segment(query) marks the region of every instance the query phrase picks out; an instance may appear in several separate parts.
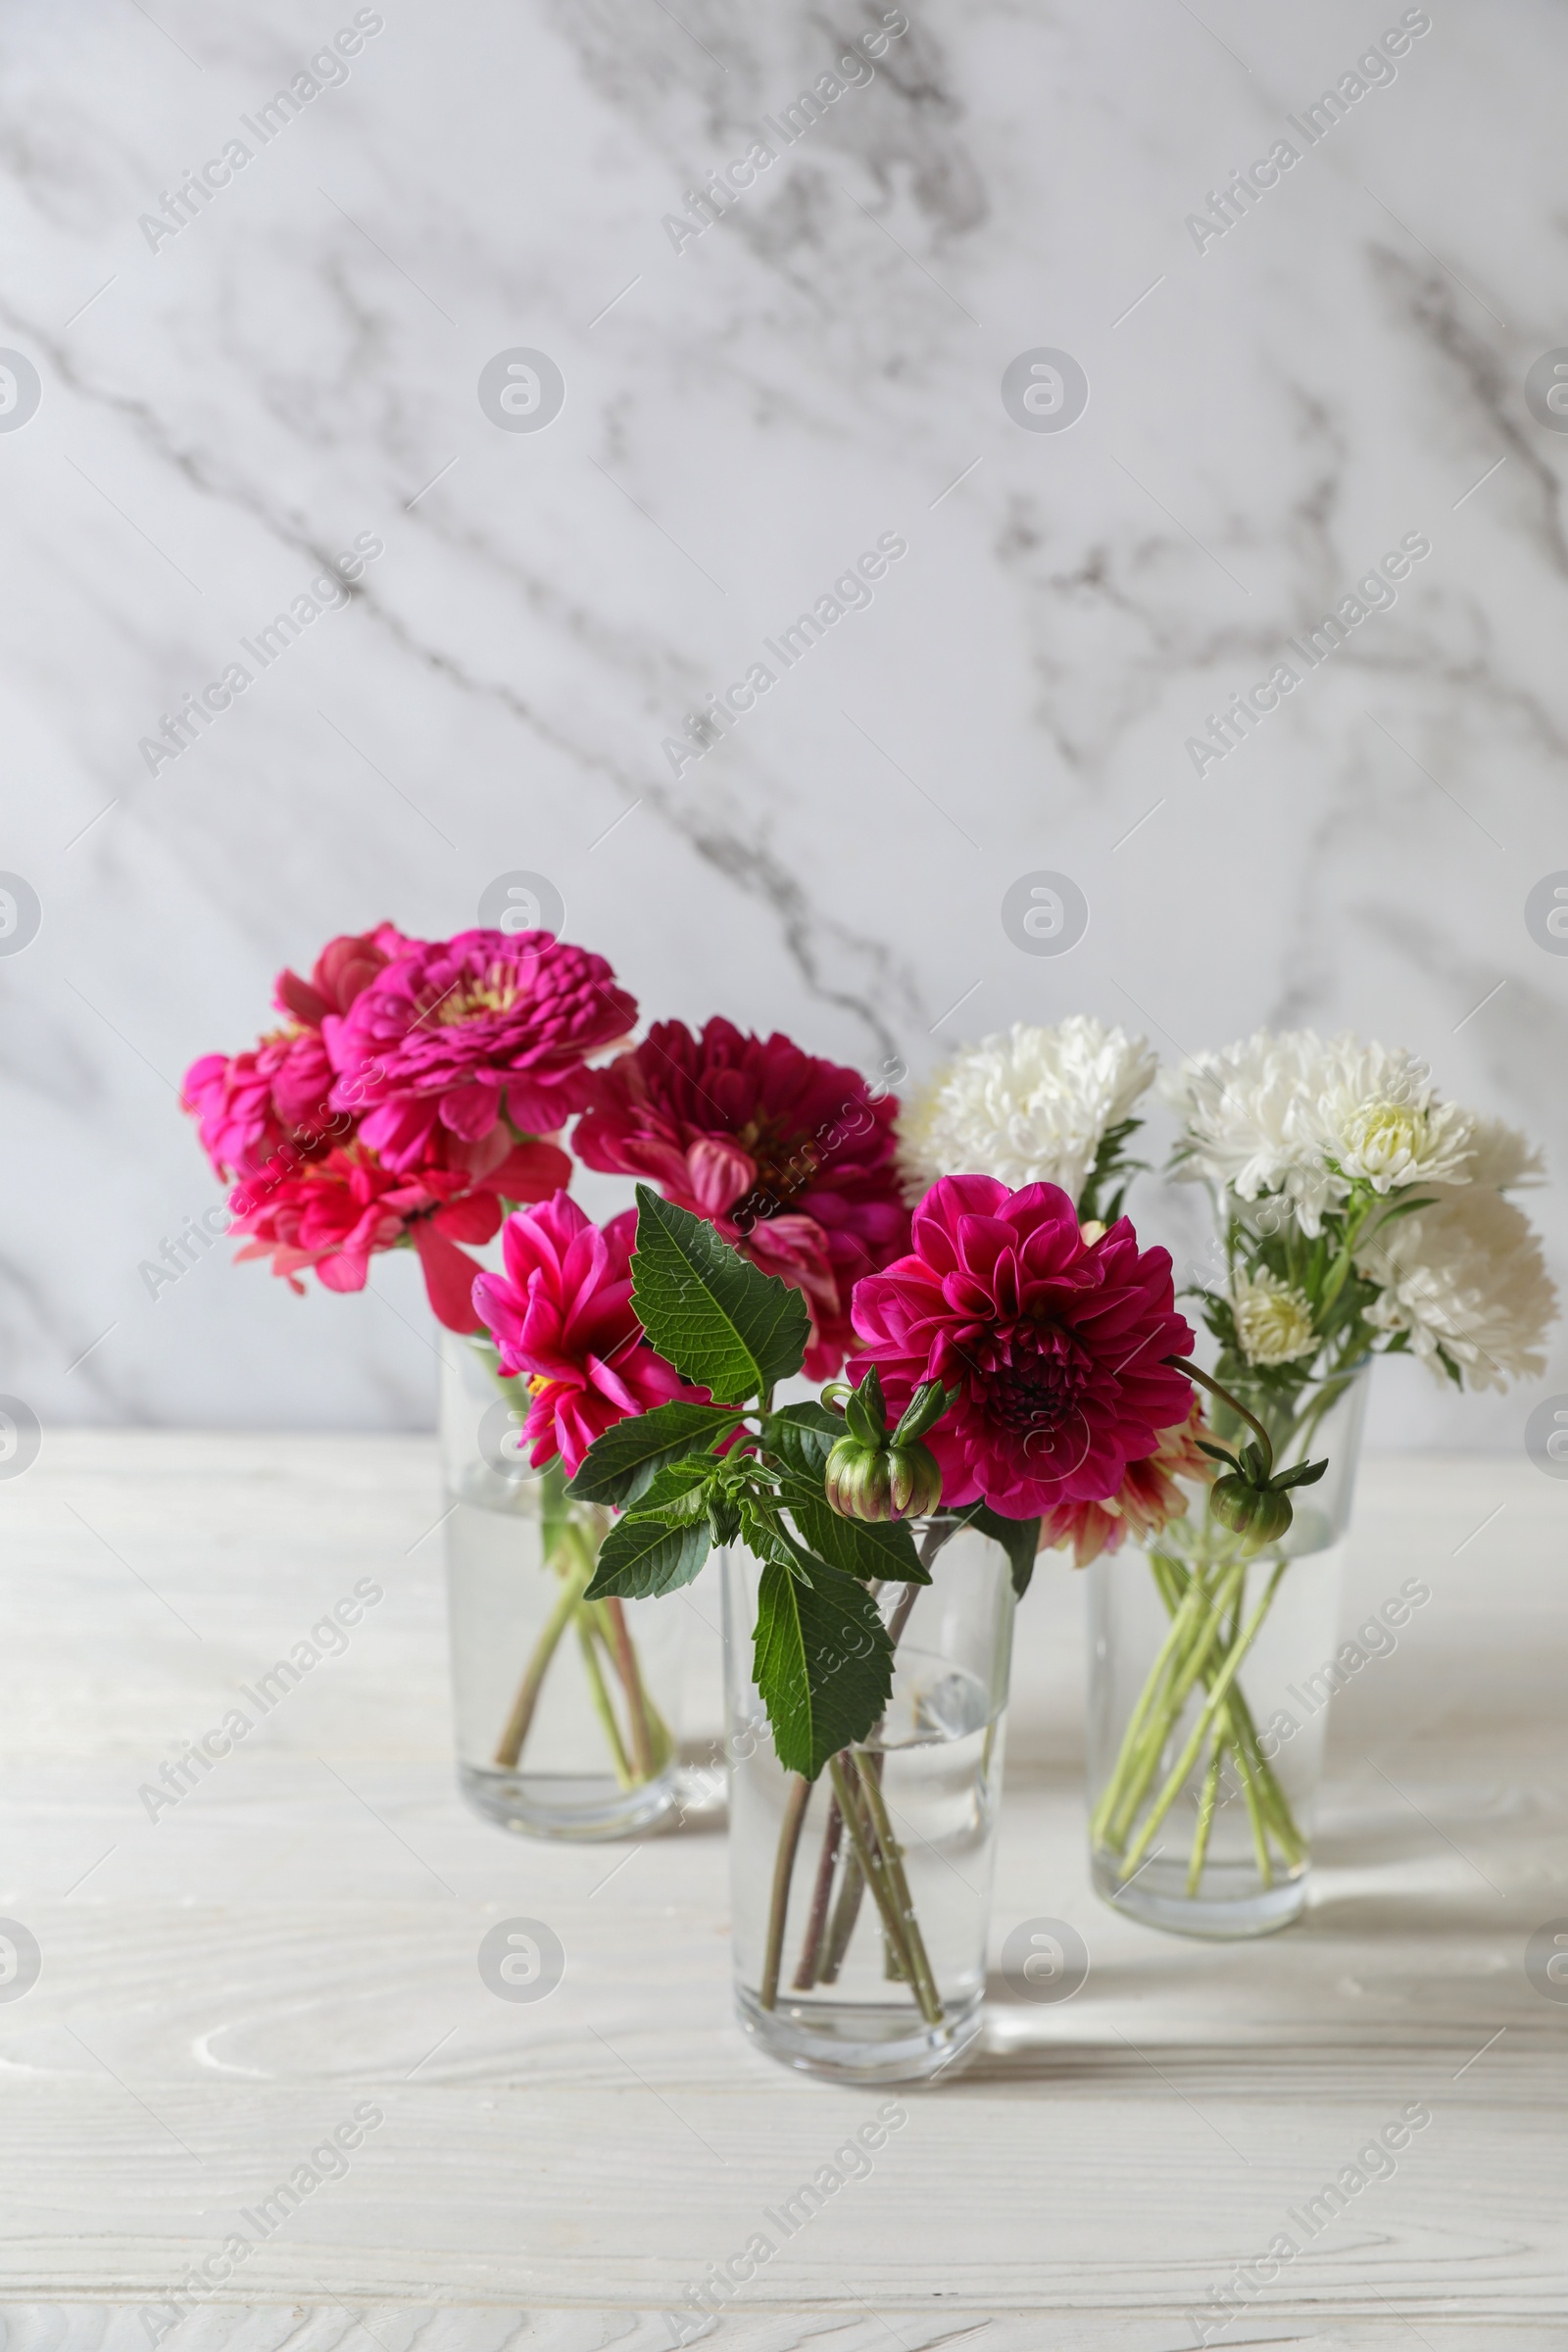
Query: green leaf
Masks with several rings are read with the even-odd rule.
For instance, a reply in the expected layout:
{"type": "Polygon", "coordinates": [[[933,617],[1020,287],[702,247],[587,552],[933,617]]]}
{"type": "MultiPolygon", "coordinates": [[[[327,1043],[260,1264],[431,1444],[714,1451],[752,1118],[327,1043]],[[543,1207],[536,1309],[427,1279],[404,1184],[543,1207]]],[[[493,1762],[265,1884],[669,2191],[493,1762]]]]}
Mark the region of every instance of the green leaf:
{"type": "Polygon", "coordinates": [[[627,1509],[627,1519],[662,1518],[683,1525],[707,1513],[710,1490],[724,1475],[723,1465],[710,1455],[702,1454],[684,1457],[660,1467],[645,1493],[627,1509]]]}
{"type": "Polygon", "coordinates": [[[958,1515],[965,1525],[973,1526],[1003,1546],[1008,1557],[1015,1597],[1021,1599],[1027,1591],[1034,1569],[1040,1535],[1040,1519],[1021,1520],[1006,1518],[983,1502],[959,1509],[958,1515]]]}
{"type": "Polygon", "coordinates": [[[720,1493],[709,1494],[708,1515],[711,1544],[715,1548],[724,1549],[734,1544],[741,1534],[742,1522],[740,1511],[732,1498],[720,1493]]]}
{"type": "Polygon", "coordinates": [[[584,1596],[588,1599],[611,1597],[640,1598],[664,1593],[690,1583],[701,1570],[710,1549],[709,1528],[705,1517],[680,1526],[658,1520],[623,1519],[611,1528],[602,1544],[595,1573],[584,1596]]]}
{"type": "Polygon", "coordinates": [[[646,1493],[658,1470],[665,1463],[712,1446],[737,1423],[739,1415],[724,1407],[676,1400],[619,1421],[596,1439],[566,1491],[574,1499],[623,1507],[646,1493]]]}
{"type": "Polygon", "coordinates": [[[707,1387],[715,1397],[737,1402],[767,1394],[776,1382],[796,1372],[803,1362],[809,1325],[802,1294],[750,1264],[704,1221],[639,1184],[637,1238],[632,1263],[633,1300],[651,1344],[692,1384],[707,1387]]]}
{"type": "Polygon", "coordinates": [[[861,1581],[886,1580],[928,1586],[933,1579],[921,1562],[907,1525],[901,1523],[862,1523],[836,1513],[818,1491],[814,1493],[795,1479],[786,1479],[781,1485],[781,1497],[811,1553],[861,1581]]]}
{"type": "Polygon", "coordinates": [[[1277,1492],[1316,1483],[1324,1476],[1330,1464],[1326,1458],[1313,1463],[1300,1464],[1275,1476],[1270,1483],[1273,1491],[1277,1492]]]}
{"type": "Polygon", "coordinates": [[[752,1494],[740,1494],[735,1499],[741,1522],[741,1535],[746,1546],[761,1562],[775,1562],[792,1576],[802,1573],[798,1566],[799,1548],[780,1527],[775,1506],[752,1494]]]}
{"type": "Polygon", "coordinates": [[[807,1563],[809,1584],[792,1576],[776,1561],[765,1565],[760,1579],[754,1647],[754,1677],[768,1715],[779,1760],[784,1769],[814,1781],[832,1756],[868,1734],[883,1714],[892,1691],[893,1648],[875,1603],[862,1585],[840,1570],[814,1558],[807,1563]]]}
{"type": "Polygon", "coordinates": [[[819,1479],[834,1442],[846,1432],[843,1417],[815,1401],[790,1404],[767,1416],[762,1424],[761,1443],[763,1449],[795,1471],[819,1479]]]}
{"type": "Polygon", "coordinates": [[[881,1446],[887,1438],[886,1406],[877,1367],[872,1364],[858,1387],[845,1398],[845,1416],[849,1431],[864,1445],[874,1448],[881,1446]]]}

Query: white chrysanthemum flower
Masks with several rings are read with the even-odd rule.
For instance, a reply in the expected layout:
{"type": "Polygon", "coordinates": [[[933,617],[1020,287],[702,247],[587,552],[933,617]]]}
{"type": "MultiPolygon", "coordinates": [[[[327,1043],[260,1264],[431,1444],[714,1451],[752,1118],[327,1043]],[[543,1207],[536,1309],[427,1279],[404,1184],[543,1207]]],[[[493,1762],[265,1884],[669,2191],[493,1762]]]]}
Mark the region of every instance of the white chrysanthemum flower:
{"type": "Polygon", "coordinates": [[[1326,1167],[1309,1110],[1332,1080],[1336,1056],[1312,1031],[1259,1032],[1225,1049],[1197,1054],[1161,1078],[1161,1092],[1184,1122],[1176,1173],[1183,1178],[1205,1180],[1250,1202],[1268,1194],[1285,1194],[1303,1232],[1316,1235],[1325,1209],[1346,1196],[1348,1186],[1326,1167]]]}
{"type": "MultiPolygon", "coordinates": [[[[1547,1274],[1539,1240],[1524,1213],[1492,1186],[1471,1181],[1414,1214],[1389,1223],[1363,1239],[1355,1253],[1358,1270],[1383,1289],[1368,1310],[1368,1320],[1382,1329],[1409,1332],[1411,1349],[1442,1380],[1446,1378],[1438,1354],[1440,1346],[1461,1369],[1469,1387],[1501,1389],[1512,1379],[1538,1377],[1545,1368],[1544,1337],[1557,1312],[1557,1296],[1547,1274]]],[[[1498,1128],[1487,1142],[1500,1156],[1511,1131],[1498,1128]]]]}
{"type": "Polygon", "coordinates": [[[1348,1179],[1364,1181],[1380,1194],[1428,1183],[1460,1184],[1469,1181],[1477,1122],[1471,1113],[1436,1099],[1427,1068],[1403,1049],[1390,1050],[1344,1035],[1330,1042],[1326,1074],[1307,1112],[1307,1124],[1324,1158],[1334,1162],[1348,1179]]]}
{"type": "Polygon", "coordinates": [[[1520,1131],[1489,1116],[1475,1117],[1471,1158],[1467,1172],[1471,1183],[1500,1192],[1544,1183],[1545,1171],[1543,1153],[1520,1131]]]}
{"type": "Polygon", "coordinates": [[[1237,1278],[1230,1296],[1238,1339],[1250,1364],[1261,1367],[1275,1366],[1314,1353],[1318,1345],[1310,1302],[1300,1291],[1260,1266],[1251,1276],[1237,1278]]]}
{"type": "Polygon", "coordinates": [[[1020,1024],[961,1050],[906,1100],[900,1114],[898,1156],[906,1195],[914,1200],[943,1175],[984,1173],[1013,1188],[1051,1181],[1078,1199],[1107,1130],[1127,1119],[1154,1077],[1157,1061],[1145,1040],[1089,1016],[1072,1015],[1052,1028],[1020,1024]]]}

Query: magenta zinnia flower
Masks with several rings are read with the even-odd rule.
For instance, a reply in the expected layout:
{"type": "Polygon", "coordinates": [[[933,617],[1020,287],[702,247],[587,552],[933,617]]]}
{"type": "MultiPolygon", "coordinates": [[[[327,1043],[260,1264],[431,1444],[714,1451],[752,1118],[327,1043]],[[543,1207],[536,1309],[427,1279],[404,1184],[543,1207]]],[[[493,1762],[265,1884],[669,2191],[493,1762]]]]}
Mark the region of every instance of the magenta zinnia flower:
{"type": "Polygon", "coordinates": [[[1073,1502],[1102,1501],[1119,1493],[1128,1465],[1154,1454],[1162,1432],[1187,1421],[1192,1384],[1162,1359],[1191,1349],[1194,1333],[1174,1307],[1170,1256],[1161,1249],[1142,1250],[1126,1217],[1093,1243],[1084,1241],[1071,1198],[1054,1185],[1035,1184],[1014,1192],[989,1176],[960,1175],[937,1182],[913,1213],[911,1253],[856,1286],[853,1320],[863,1350],[878,1367],[891,1414],[901,1413],[921,1381],[939,1378],[960,1396],[925,1439],[942,1467],[944,1506],[984,1500],[1001,1514],[1024,1520],[1073,1502]]]}
{"type": "Polygon", "coordinates": [[[415,943],[365,985],[345,1015],[325,1014],[321,1028],[337,1076],[332,1104],[362,1117],[361,1136],[393,1170],[418,1162],[438,1126],[469,1142],[489,1135],[504,1111],[519,1134],[553,1134],[593,1097],[586,1057],[624,1037],[636,1019],[636,1006],[602,956],[559,942],[549,933],[471,930],[443,943],[415,943]]]}
{"type": "Polygon", "coordinates": [[[690,1387],[647,1341],[632,1303],[630,1266],[637,1212],[625,1211],[599,1230],[564,1190],[538,1206],[510,1216],[503,1235],[506,1275],[482,1273],[473,1284],[473,1305],[497,1343],[504,1372],[527,1378],[532,1397],[524,1430],[535,1469],[561,1456],[567,1475],[573,1475],[595,1438],[621,1419],[677,1398],[708,1402],[708,1390],[690,1387]]]}
{"type": "Polygon", "coordinates": [[[329,1014],[343,1014],[376,972],[412,944],[388,922],[365,935],[342,935],[327,943],[307,981],[287,968],[276,977],[273,1002],[291,1022],[237,1055],[206,1054],[191,1065],[183,1080],[182,1106],[197,1118],[200,1139],[220,1178],[252,1177],[266,1170],[280,1178],[349,1137],[353,1117],[329,1107],[328,1099],[336,1079],[321,1037],[321,1021],[329,1014]]]}
{"type": "Polygon", "coordinates": [[[411,1171],[391,1172],[355,1141],[306,1160],[275,1158],[256,1174],[245,1176],[230,1197],[235,1235],[247,1241],[236,1259],[269,1257],[274,1272],[302,1292],[301,1272],[310,1268],[327,1288],[345,1293],[365,1288],[370,1257],[406,1242],[417,1251],[432,1310],[443,1326],[463,1333],[483,1328],[471,1298],[478,1263],[459,1246],[491,1240],[504,1219],[503,1202],[548,1198],[570,1166],[557,1146],[539,1140],[512,1146],[503,1130],[470,1146],[439,1133],[422,1161],[411,1171]]]}
{"type": "Polygon", "coordinates": [[[721,1235],[758,1265],[803,1291],[813,1328],[805,1367],[809,1378],[826,1379],[838,1370],[854,1338],[849,1309],[854,1284],[907,1247],[908,1221],[894,1163],[895,1097],[872,1100],[857,1071],[806,1054],[787,1037],[746,1035],[724,1018],[713,1018],[697,1038],[681,1021],[655,1024],[645,1041],[598,1074],[597,1103],[577,1125],[571,1142],[578,1156],[590,1167],[644,1177],[679,1205],[711,1221],[721,1235]]]}

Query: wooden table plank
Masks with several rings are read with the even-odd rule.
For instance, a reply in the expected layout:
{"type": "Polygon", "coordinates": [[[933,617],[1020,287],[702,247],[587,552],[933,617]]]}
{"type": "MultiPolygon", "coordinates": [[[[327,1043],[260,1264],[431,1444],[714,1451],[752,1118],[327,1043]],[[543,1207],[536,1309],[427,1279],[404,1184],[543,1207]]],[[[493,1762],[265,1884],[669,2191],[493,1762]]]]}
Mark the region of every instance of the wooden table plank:
{"type": "MultiPolygon", "coordinates": [[[[138,2314],[218,2247],[359,2104],[384,2119],[183,2324],[175,2344],[669,2344],[664,2310],[753,2235],[881,2100],[790,2077],[754,2053],[730,2020],[724,1841],[711,1822],[634,1847],[549,1847],[508,1838],[466,1813],[451,1785],[433,1451],[429,1441],[76,1434],[0,1493],[8,1642],[0,1718],[6,1764],[0,1909],[38,1935],[45,1970],[26,1999],[0,2005],[5,2220],[0,2258],[8,2345],[148,2343],[138,2314]],[[385,1593],[351,1639],[188,1796],[149,1821],[136,1790],[363,1575],[385,1593]],[[499,2004],[477,1976],[476,1944],[496,1918],[548,1918],[568,1953],[564,1983],[537,2008],[499,2004]]],[[[1213,2341],[1568,2344],[1568,2008],[1542,1999],[1521,1968],[1528,1934],[1568,1909],[1563,1492],[1523,1463],[1370,1462],[1353,1548],[1348,1622],[1418,1571],[1435,1599],[1335,1705],[1319,1886],[1301,1927],[1260,1945],[1212,1947],[1164,1938],[1101,1906],[1087,1888],[1080,1781],[1082,1583],[1050,1568],[1022,1618],[995,1933],[1039,1915],[1072,1919],[1091,1945],[1091,1981],[1072,2003],[1037,2009],[996,1991],[981,2058],[965,2078],[902,2099],[905,2125],[709,2327],[710,2341],[769,2352],[807,2343],[1163,2348],[1197,2340],[1184,2315],[1288,2224],[1380,2126],[1420,2101],[1433,2120],[1213,2341]]],[[[700,1723],[716,1726],[711,1590],[698,1588],[693,1699],[700,1723]]]]}

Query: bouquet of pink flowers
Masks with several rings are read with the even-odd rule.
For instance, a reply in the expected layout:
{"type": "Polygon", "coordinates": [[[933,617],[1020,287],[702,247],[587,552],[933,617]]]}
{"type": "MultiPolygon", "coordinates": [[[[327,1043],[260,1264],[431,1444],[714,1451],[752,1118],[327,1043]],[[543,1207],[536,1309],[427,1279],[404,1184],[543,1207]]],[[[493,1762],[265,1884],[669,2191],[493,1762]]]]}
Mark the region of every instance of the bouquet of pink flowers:
{"type": "Polygon", "coordinates": [[[910,1223],[894,1158],[895,1098],[847,1067],[808,1054],[784,1036],[751,1037],[716,1017],[697,1036],[677,1021],[654,1025],[643,1042],[595,1066],[593,1058],[627,1041],[638,1009],[604,958],[541,932],[469,931],[445,942],[415,941],[388,924],[328,943],[307,980],[285,970],[275,985],[279,1025],[239,1055],[205,1055],[187,1071],[183,1099],[228,1196],[242,1258],[264,1258],[300,1293],[306,1271],[340,1293],[365,1288],[372,1255],[403,1246],[417,1251],[433,1312],[446,1330],[468,1337],[520,1433],[520,1448],[540,1478],[547,1562],[561,1581],[489,1760],[500,1773],[516,1771],[557,1647],[574,1630],[618,1781],[633,1788],[668,1769],[673,1744],[647,1690],[617,1593],[589,1593],[608,1512],[564,1492],[594,1441],[631,1417],[707,1401],[710,1392],[649,1339],[632,1299],[633,1211],[595,1225],[568,1193],[573,1166],[563,1137],[590,1168],[643,1177],[802,1300],[807,1364],[818,1379],[838,1371],[855,1340],[850,1311],[854,1285],[906,1247],[910,1223]],[[504,1229],[501,1267],[484,1270],[468,1250],[504,1229]],[[617,1721],[603,1669],[622,1690],[617,1721]]]}
{"type": "Polygon", "coordinates": [[[471,1294],[480,1267],[459,1245],[490,1241],[510,1204],[545,1200],[569,1181],[570,1163],[554,1137],[595,1095],[588,1059],[631,1031],[638,1009],[603,958],[539,932],[469,931],[440,944],[409,939],[385,923],[368,934],[332,939],[305,981],[288,969],[278,976],[274,1000],[282,1024],[237,1056],[204,1055],[185,1074],[183,1098],[218,1175],[234,1185],[228,1200],[248,1258],[266,1257],[297,1292],[307,1267],[331,1291],[363,1290],[372,1254],[407,1245],[418,1252],[433,1312],[451,1331],[481,1330],[471,1294]]]}

